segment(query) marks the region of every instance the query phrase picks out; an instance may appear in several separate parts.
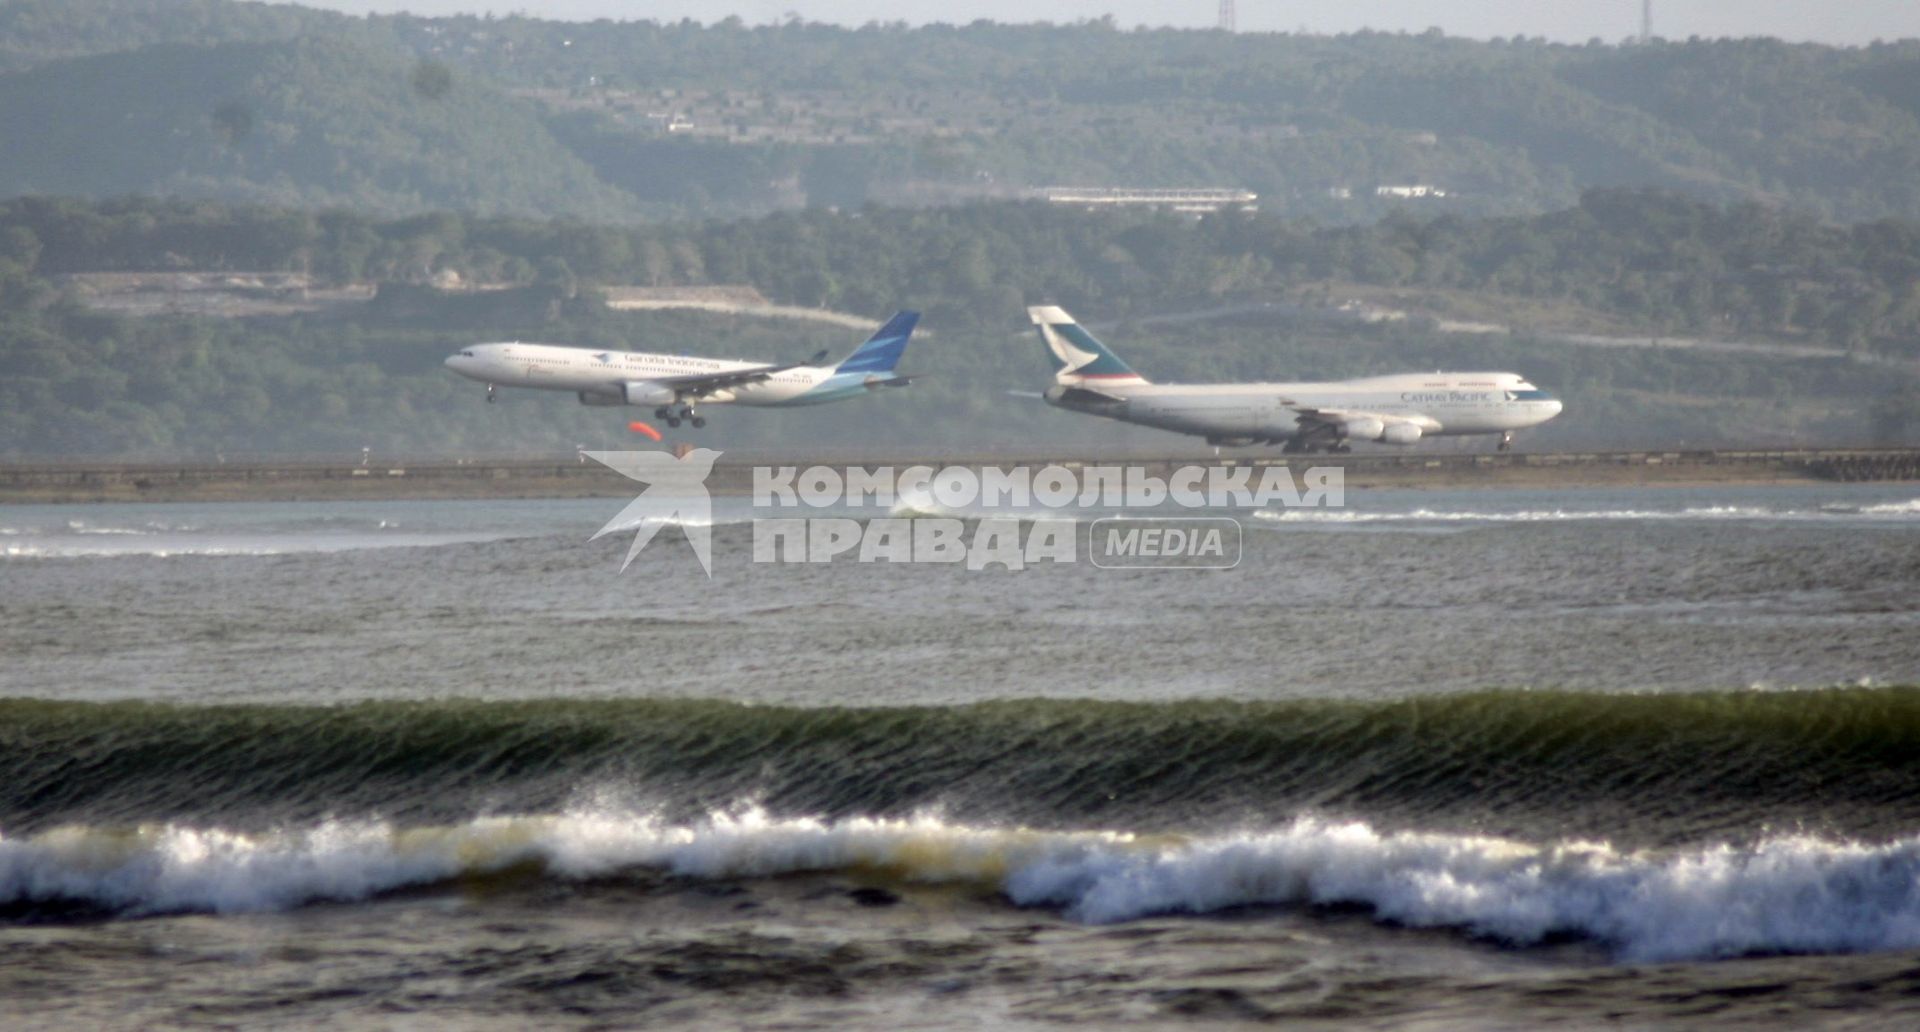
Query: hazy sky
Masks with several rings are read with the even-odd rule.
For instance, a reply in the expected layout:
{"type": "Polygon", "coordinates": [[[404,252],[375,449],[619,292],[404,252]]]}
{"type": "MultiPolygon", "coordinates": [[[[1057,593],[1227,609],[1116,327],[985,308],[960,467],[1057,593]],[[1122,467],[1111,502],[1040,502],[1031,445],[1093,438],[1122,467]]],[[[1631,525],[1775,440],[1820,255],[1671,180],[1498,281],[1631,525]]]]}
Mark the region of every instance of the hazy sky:
{"type": "MultiPolygon", "coordinates": [[[[305,0],[306,5],[359,13],[405,11],[428,15],[463,12],[504,14],[517,11],[540,17],[572,19],[598,18],[714,21],[731,14],[758,25],[795,13],[808,20],[856,25],[871,21],[943,22],[962,23],[981,18],[1004,22],[1046,21],[1069,22],[1112,14],[1122,25],[1212,26],[1217,18],[1218,0],[694,0],[305,0]]],[[[1436,26],[1453,35],[1481,38],[1520,35],[1580,42],[1595,37],[1614,42],[1638,31],[1641,0],[1236,0],[1241,30],[1339,32],[1365,28],[1417,31],[1436,26]]],[[[1654,0],[1654,32],[1669,38],[1765,35],[1833,43],[1866,43],[1878,38],[1920,37],[1920,0],[1654,0]]]]}

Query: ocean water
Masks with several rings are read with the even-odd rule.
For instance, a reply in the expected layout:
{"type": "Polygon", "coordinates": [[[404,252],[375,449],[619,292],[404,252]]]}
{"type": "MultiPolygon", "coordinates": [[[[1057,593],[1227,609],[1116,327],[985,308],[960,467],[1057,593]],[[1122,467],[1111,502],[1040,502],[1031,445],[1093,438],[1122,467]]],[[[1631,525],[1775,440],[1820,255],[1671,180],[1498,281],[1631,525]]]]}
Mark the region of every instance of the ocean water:
{"type": "Polygon", "coordinates": [[[773,1027],[972,1028],[1263,1023],[1400,1028],[1741,1026],[1896,1027],[1920,1011],[1920,497],[1912,484],[1744,488],[1349,492],[1344,509],[1241,513],[1246,555],[1233,570],[1103,570],[1084,562],[971,572],[954,566],[754,564],[745,503],[716,503],[711,579],[670,529],[623,572],[624,535],[589,540],[620,500],[0,507],[0,990],[6,1027],[773,1027]]]}

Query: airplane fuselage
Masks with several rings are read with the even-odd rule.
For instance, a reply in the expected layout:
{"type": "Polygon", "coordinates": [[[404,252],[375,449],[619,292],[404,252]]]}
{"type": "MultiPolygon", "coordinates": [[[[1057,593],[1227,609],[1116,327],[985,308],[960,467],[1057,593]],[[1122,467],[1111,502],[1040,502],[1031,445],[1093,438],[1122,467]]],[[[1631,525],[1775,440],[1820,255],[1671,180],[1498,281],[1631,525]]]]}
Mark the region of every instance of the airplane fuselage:
{"type": "Polygon", "coordinates": [[[1420,431],[1415,437],[1508,433],[1547,422],[1561,411],[1561,402],[1513,373],[1403,374],[1319,383],[1247,383],[1204,385],[1153,384],[1129,377],[1113,383],[1085,377],[1079,385],[1057,385],[1045,393],[1048,400],[1061,407],[1181,433],[1202,435],[1219,443],[1261,443],[1294,439],[1311,422],[1301,416],[1301,409],[1376,414],[1389,423],[1409,424],[1420,431]]]}
{"type": "MultiPolygon", "coordinates": [[[[658,399],[645,397],[650,385],[662,385],[676,378],[762,369],[764,362],[595,349],[522,342],[503,342],[471,345],[445,360],[447,367],[460,375],[498,387],[523,387],[573,392],[586,404],[669,404],[664,386],[658,399]]],[[[754,406],[782,406],[818,404],[866,392],[872,375],[837,373],[833,366],[796,366],[771,373],[765,379],[701,393],[700,405],[735,404],[754,406]]]]}

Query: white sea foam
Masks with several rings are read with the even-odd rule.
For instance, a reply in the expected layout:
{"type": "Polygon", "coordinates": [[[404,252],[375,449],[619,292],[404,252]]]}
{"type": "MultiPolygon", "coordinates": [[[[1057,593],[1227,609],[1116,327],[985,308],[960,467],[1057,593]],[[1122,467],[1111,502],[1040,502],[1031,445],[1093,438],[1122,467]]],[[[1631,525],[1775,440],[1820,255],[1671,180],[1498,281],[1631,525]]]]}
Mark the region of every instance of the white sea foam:
{"type": "Polygon", "coordinates": [[[0,545],[0,558],[19,559],[145,557],[163,558],[190,557],[272,556],[298,553],[337,552],[396,547],[429,547],[498,540],[502,535],[491,533],[438,533],[398,530],[381,532],[238,532],[234,533],[144,532],[27,535],[0,545]]]}
{"type": "Polygon", "coordinates": [[[108,526],[94,526],[79,520],[68,520],[65,527],[71,533],[85,535],[133,536],[149,534],[151,530],[128,527],[108,526]]]}
{"type": "Polygon", "coordinates": [[[1773,838],[1750,847],[1716,846],[1669,852],[1623,852],[1599,843],[1534,844],[1484,837],[1378,831],[1364,824],[1303,819],[1283,828],[1210,837],[1139,836],[1116,832],[1045,832],[953,825],[932,817],[898,820],[779,819],[748,811],[674,826],[646,816],[606,813],[479,819],[453,827],[398,829],[380,822],[326,822],[310,829],[251,834],[164,824],[122,831],[74,827],[0,841],[0,902],[80,900],[132,912],[278,910],[317,900],[357,900],[395,889],[534,862],[559,879],[594,878],[639,866],[691,878],[749,877],[850,869],[883,870],[912,881],[977,883],[999,889],[1016,904],[1059,908],[1074,919],[1097,923],[1261,904],[1359,904],[1385,919],[1416,927],[1453,927],[1520,946],[1566,932],[1610,943],[1623,959],[1648,961],[1709,958],[1771,952],[1842,952],[1920,947],[1920,837],[1873,845],[1800,837],[1773,838]]]}
{"type": "Polygon", "coordinates": [[[704,527],[708,528],[727,525],[729,521],[707,518],[681,516],[644,516],[614,524],[602,529],[608,533],[630,531],[648,526],[694,528],[704,527]]]}
{"type": "Polygon", "coordinates": [[[1284,524],[1476,523],[1530,523],[1580,521],[1692,521],[1789,520],[1841,520],[1862,515],[1879,517],[1920,514],[1920,501],[1849,509],[1798,510],[1736,505],[1690,507],[1670,510],[1648,509],[1606,509],[1448,510],[1421,508],[1404,511],[1371,511],[1355,509],[1304,509],[1260,510],[1253,514],[1257,519],[1284,524]]]}
{"type": "Polygon", "coordinates": [[[267,556],[283,554],[288,550],[274,547],[248,547],[173,545],[158,545],[115,547],[91,547],[81,544],[65,545],[8,545],[0,548],[0,557],[19,559],[144,557],[157,558],[188,557],[267,556]]]}

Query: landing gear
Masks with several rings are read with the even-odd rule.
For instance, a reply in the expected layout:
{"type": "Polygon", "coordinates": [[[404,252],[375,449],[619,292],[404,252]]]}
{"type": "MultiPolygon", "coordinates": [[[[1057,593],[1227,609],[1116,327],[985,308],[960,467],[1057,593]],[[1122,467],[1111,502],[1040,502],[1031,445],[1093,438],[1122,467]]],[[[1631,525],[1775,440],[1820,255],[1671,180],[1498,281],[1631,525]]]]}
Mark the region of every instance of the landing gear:
{"type": "Polygon", "coordinates": [[[486,393],[486,402],[490,404],[496,402],[495,384],[488,383],[486,393]]]}
{"type": "Polygon", "coordinates": [[[1316,426],[1299,432],[1285,439],[1281,450],[1285,454],[1316,453],[1343,454],[1352,452],[1351,445],[1344,441],[1331,426],[1316,426]]]}
{"type": "Polygon", "coordinates": [[[679,428],[683,422],[690,422],[693,428],[703,428],[706,424],[705,418],[697,415],[691,405],[680,404],[660,407],[655,410],[656,417],[664,421],[671,428],[679,428]]]}
{"type": "Polygon", "coordinates": [[[1512,432],[1507,432],[1502,434],[1501,440],[1497,446],[1497,451],[1502,452],[1507,452],[1511,450],[1512,444],[1512,432]]]}

